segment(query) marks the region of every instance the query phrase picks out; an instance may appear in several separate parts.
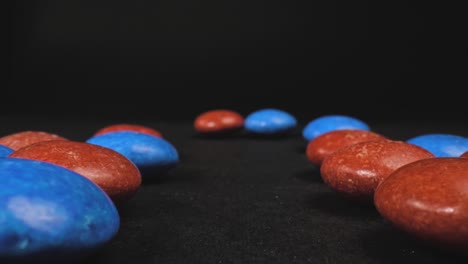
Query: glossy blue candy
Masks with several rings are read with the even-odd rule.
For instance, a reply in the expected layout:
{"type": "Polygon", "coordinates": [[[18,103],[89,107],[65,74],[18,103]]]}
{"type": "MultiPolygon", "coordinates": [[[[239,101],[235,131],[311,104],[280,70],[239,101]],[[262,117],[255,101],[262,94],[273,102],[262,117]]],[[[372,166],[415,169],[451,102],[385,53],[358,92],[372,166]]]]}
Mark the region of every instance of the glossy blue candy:
{"type": "Polygon", "coordinates": [[[431,152],[437,157],[458,157],[465,152],[468,151],[468,138],[456,135],[450,134],[426,134],[418,136],[408,139],[406,142],[417,145],[431,152]]]}
{"type": "Polygon", "coordinates": [[[158,172],[163,172],[175,166],[179,161],[179,157],[178,152],[174,146],[165,139],[139,132],[131,131],[117,131],[93,136],[86,141],[88,143],[99,145],[113,150],[125,156],[135,164],[140,170],[142,174],[158,172]]]}
{"type": "Polygon", "coordinates": [[[2,145],[0,145],[0,157],[6,157],[14,151],[14,150],[6,146],[2,145]]]}
{"type": "Polygon", "coordinates": [[[298,124],[296,118],[289,113],[282,110],[276,109],[268,108],[255,111],[248,115],[245,119],[244,126],[246,130],[252,132],[262,134],[273,134],[282,133],[292,129],[298,124]]]}
{"type": "Polygon", "coordinates": [[[95,251],[112,239],[118,231],[120,223],[118,211],[108,196],[95,184],[83,176],[65,168],[49,163],[24,159],[2,157],[0,161],[0,263],[68,263],[72,260],[80,259],[95,251]]]}
{"type": "Polygon", "coordinates": [[[351,116],[339,115],[326,115],[317,118],[307,123],[302,132],[303,136],[306,140],[310,141],[314,139],[318,136],[327,132],[330,132],[335,130],[350,129],[371,130],[368,124],[361,120],[351,116]]]}

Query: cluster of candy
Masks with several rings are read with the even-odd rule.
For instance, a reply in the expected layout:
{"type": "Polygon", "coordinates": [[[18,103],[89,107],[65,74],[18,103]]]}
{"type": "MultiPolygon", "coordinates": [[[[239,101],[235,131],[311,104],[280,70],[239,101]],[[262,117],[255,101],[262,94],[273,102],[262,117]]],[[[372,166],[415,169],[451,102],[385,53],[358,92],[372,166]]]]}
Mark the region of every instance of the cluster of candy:
{"type": "Polygon", "coordinates": [[[468,247],[468,138],[451,134],[424,134],[404,141],[392,139],[372,131],[368,125],[361,120],[348,116],[323,116],[311,121],[303,130],[303,135],[307,142],[306,155],[309,161],[319,168],[323,181],[338,194],[353,201],[373,204],[382,217],[399,229],[436,246],[465,251],[468,247]]]}
{"type": "Polygon", "coordinates": [[[139,189],[147,174],[152,175],[165,172],[178,164],[179,158],[176,148],[156,130],[147,126],[132,124],[116,124],[102,128],[84,142],[75,141],[55,134],[43,131],[22,131],[0,137],[0,263],[38,263],[43,260],[49,263],[67,263],[71,260],[81,259],[110,241],[116,234],[120,226],[118,206],[132,198],[139,189]]]}
{"type": "MultiPolygon", "coordinates": [[[[373,204],[382,216],[397,227],[415,236],[440,246],[468,250],[468,158],[468,139],[462,136],[450,134],[424,134],[404,141],[393,139],[373,131],[367,123],[352,116],[340,115],[325,115],[310,121],[302,130],[302,136],[307,140],[306,155],[309,161],[320,170],[320,174],[325,184],[341,196],[359,203],[373,204]]],[[[247,131],[264,134],[278,134],[289,130],[297,125],[295,118],[287,112],[276,109],[263,109],[247,115],[244,126],[247,131]]],[[[194,125],[197,131],[203,133],[216,133],[242,127],[242,116],[235,112],[223,110],[212,110],[198,116],[194,125]]]]}
{"type": "Polygon", "coordinates": [[[266,108],[255,111],[251,113],[244,118],[241,114],[233,110],[217,109],[204,112],[195,118],[194,127],[197,132],[204,134],[215,134],[238,131],[242,128],[249,132],[260,134],[279,134],[288,132],[298,125],[295,117],[289,113],[283,110],[271,108],[266,108]]]}

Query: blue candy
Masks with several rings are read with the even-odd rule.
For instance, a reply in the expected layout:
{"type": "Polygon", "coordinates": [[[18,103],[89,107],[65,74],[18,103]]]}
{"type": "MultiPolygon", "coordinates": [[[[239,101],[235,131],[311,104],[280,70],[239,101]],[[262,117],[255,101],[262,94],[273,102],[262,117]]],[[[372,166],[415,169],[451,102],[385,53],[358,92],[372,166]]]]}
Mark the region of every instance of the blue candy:
{"type": "Polygon", "coordinates": [[[6,157],[14,151],[14,150],[6,146],[2,145],[0,145],[0,157],[6,157]]]}
{"type": "Polygon", "coordinates": [[[97,135],[90,138],[85,142],[111,149],[125,156],[135,164],[140,170],[142,174],[159,172],[163,172],[175,166],[179,161],[179,157],[178,152],[174,146],[165,139],[139,132],[129,131],[118,131],[97,135]]]}
{"type": "Polygon", "coordinates": [[[424,148],[432,153],[437,157],[458,157],[468,150],[468,138],[456,135],[450,134],[426,134],[414,137],[407,140],[407,142],[424,148]]]}
{"type": "Polygon", "coordinates": [[[278,109],[267,108],[267,109],[258,110],[248,115],[245,119],[244,126],[246,130],[252,132],[262,134],[273,134],[282,133],[292,129],[298,124],[296,118],[289,113],[278,109]]]}
{"type": "Polygon", "coordinates": [[[108,196],[95,184],[83,176],[65,168],[50,163],[16,158],[8,158],[2,157],[0,161],[0,263],[44,263],[68,263],[87,256],[111,240],[118,232],[120,221],[118,211],[108,196]]]}
{"type": "Polygon", "coordinates": [[[351,129],[370,130],[369,125],[363,121],[354,117],[342,115],[326,115],[317,118],[309,122],[304,128],[302,132],[303,137],[307,140],[310,141],[314,139],[318,136],[322,134],[336,130],[351,129]]]}

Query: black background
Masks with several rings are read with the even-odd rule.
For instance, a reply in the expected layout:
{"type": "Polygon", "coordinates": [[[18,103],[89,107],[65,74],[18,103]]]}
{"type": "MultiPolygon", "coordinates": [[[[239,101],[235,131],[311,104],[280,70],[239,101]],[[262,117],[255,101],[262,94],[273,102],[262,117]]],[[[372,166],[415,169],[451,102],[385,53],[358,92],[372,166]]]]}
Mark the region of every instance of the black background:
{"type": "Polygon", "coordinates": [[[0,112],[9,115],[45,114],[50,116],[166,120],[192,119],[197,113],[214,108],[229,108],[245,114],[263,107],[283,108],[305,121],[320,115],[335,113],[354,115],[366,120],[460,120],[467,114],[463,92],[466,88],[466,43],[463,39],[466,32],[463,16],[456,15],[463,9],[443,3],[433,4],[402,1],[379,3],[368,1],[243,0],[235,1],[206,0],[202,1],[174,0],[136,1],[65,1],[52,0],[48,1],[12,1],[6,5],[7,33],[2,63],[7,64],[7,75],[0,112]]]}

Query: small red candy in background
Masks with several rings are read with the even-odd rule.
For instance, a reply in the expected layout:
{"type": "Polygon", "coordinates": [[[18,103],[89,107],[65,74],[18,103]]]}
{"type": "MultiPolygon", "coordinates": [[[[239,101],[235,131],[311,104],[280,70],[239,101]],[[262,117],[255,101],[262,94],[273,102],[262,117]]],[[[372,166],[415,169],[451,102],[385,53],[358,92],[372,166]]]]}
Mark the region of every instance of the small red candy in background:
{"type": "Polygon", "coordinates": [[[379,183],[396,170],[404,165],[415,161],[435,157],[432,153],[418,146],[401,141],[387,140],[377,140],[375,141],[363,142],[344,147],[338,150],[326,158],[323,162],[320,171],[323,180],[332,189],[338,193],[346,197],[365,202],[369,202],[373,201],[374,192],[379,183]]]}
{"type": "Polygon", "coordinates": [[[128,159],[116,151],[96,145],[82,142],[57,140],[34,143],[11,153],[8,157],[15,158],[21,158],[49,162],[69,169],[87,178],[104,190],[113,201],[117,204],[129,199],[134,195],[141,185],[142,179],[139,169],[128,159]]]}
{"type": "Polygon", "coordinates": [[[468,158],[468,151],[464,153],[459,157],[465,158],[468,158]]]}
{"type": "Polygon", "coordinates": [[[465,253],[468,251],[468,159],[452,157],[441,157],[421,160],[406,165],[397,170],[380,183],[375,191],[374,202],[376,208],[382,217],[398,228],[430,244],[452,250],[455,249],[465,253]]]}
{"type": "Polygon", "coordinates": [[[343,130],[336,130],[332,131],[322,134],[315,138],[310,141],[307,146],[306,153],[308,160],[313,164],[320,167],[324,159],[339,149],[353,144],[375,140],[387,139],[386,137],[375,132],[370,131],[366,130],[354,129],[345,129],[343,130]]]}
{"type": "Polygon", "coordinates": [[[211,110],[203,113],[196,117],[194,123],[194,128],[197,132],[202,133],[215,133],[226,132],[242,128],[244,125],[244,117],[238,113],[234,111],[230,110],[219,109],[217,110],[211,110]]]}
{"type": "Polygon", "coordinates": [[[158,137],[162,138],[163,137],[161,133],[157,130],[153,128],[146,126],[138,124],[131,124],[123,123],[121,124],[115,124],[104,127],[98,130],[94,135],[98,135],[110,132],[123,131],[131,131],[144,133],[158,137]]]}
{"type": "Polygon", "coordinates": [[[68,139],[58,135],[51,133],[43,131],[22,131],[0,137],[0,144],[8,147],[14,150],[17,150],[23,147],[39,142],[53,140],[68,140],[68,139]]]}

